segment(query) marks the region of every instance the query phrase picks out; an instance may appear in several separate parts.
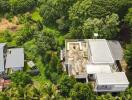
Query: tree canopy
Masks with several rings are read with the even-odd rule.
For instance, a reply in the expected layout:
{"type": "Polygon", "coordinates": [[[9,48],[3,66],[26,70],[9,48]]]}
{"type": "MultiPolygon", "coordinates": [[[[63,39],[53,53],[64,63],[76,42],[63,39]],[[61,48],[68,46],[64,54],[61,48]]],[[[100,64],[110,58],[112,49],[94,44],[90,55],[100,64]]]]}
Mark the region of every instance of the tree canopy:
{"type": "Polygon", "coordinates": [[[77,83],[75,84],[74,85],[72,90],[71,88],[70,95],[73,100],[94,100],[95,99],[94,94],[92,91],[92,87],[91,84],[77,83]]]}

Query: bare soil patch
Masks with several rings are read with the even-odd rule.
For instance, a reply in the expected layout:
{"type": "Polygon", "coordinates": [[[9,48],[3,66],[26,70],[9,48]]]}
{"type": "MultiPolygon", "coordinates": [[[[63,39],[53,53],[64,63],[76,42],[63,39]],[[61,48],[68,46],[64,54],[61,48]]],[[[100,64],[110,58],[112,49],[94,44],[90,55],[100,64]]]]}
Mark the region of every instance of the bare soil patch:
{"type": "Polygon", "coordinates": [[[16,24],[18,23],[18,18],[15,16],[12,20],[12,22],[11,22],[5,18],[2,18],[0,22],[0,32],[2,32],[6,30],[8,30],[14,32],[21,28],[21,25],[16,24]]]}

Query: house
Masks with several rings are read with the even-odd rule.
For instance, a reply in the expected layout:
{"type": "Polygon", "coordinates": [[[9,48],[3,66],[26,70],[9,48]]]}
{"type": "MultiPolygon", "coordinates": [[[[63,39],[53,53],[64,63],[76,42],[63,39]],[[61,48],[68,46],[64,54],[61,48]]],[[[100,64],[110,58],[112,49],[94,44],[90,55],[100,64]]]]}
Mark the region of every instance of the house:
{"type": "Polygon", "coordinates": [[[11,69],[13,71],[22,70],[24,66],[24,49],[22,48],[11,48],[13,49],[8,49],[7,52],[6,61],[5,66],[6,70],[11,69]]]}
{"type": "Polygon", "coordinates": [[[6,44],[4,43],[0,43],[0,74],[4,72],[5,67],[5,63],[6,51],[6,44]]]}
{"type": "Polygon", "coordinates": [[[119,69],[119,67],[116,63],[123,59],[123,52],[120,43],[117,41],[101,39],[86,39],[82,40],[72,39],[70,40],[66,40],[65,43],[65,47],[62,51],[61,49],[61,55],[60,55],[62,62],[64,71],[66,71],[69,75],[70,77],[71,75],[73,76],[78,80],[85,80],[85,82],[89,82],[92,83],[95,92],[116,92],[125,91],[129,84],[128,80],[125,74],[125,72],[121,72],[119,69]]]}
{"type": "Polygon", "coordinates": [[[22,70],[24,66],[24,49],[22,48],[15,48],[7,49],[7,47],[6,43],[0,43],[0,72],[1,74],[5,72],[8,72],[10,69],[12,73],[12,71],[22,70]]]}

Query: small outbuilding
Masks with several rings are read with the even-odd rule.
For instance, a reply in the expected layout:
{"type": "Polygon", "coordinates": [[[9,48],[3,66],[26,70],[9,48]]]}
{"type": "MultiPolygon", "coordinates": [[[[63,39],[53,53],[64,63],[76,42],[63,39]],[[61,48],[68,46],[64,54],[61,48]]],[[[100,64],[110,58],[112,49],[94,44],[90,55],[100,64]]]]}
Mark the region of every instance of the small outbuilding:
{"type": "Polygon", "coordinates": [[[22,70],[24,66],[24,49],[22,48],[12,48],[14,49],[9,49],[7,50],[7,54],[5,68],[8,69],[8,68],[14,70],[12,71],[22,70]]]}

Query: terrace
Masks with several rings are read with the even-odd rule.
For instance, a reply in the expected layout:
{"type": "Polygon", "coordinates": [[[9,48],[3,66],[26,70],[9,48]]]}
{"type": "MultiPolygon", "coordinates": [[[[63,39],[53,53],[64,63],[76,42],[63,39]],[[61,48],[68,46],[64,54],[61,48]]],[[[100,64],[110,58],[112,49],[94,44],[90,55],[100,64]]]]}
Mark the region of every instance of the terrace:
{"type": "Polygon", "coordinates": [[[86,71],[85,67],[88,62],[88,47],[86,41],[75,41],[69,42],[71,41],[66,41],[66,55],[65,57],[68,64],[69,71],[69,75],[73,75],[76,76],[81,75],[79,76],[80,78],[82,74],[82,78],[85,73],[86,75],[86,71]]]}

